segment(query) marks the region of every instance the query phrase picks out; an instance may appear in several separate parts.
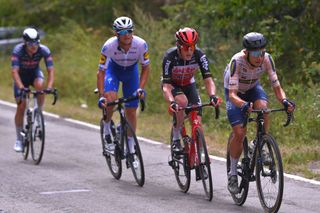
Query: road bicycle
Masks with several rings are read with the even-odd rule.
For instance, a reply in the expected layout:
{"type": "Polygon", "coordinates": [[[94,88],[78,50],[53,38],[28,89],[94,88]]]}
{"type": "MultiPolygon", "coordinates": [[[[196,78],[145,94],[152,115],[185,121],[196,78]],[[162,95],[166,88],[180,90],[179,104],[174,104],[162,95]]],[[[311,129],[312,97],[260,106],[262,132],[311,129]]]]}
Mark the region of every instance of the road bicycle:
{"type": "Polygon", "coordinates": [[[58,94],[57,89],[50,90],[32,91],[29,89],[24,89],[21,96],[23,98],[26,100],[26,107],[24,119],[25,119],[25,124],[21,134],[23,138],[23,142],[24,148],[22,153],[24,160],[27,160],[29,153],[29,149],[31,152],[31,154],[34,164],[38,165],[41,162],[44,150],[45,140],[45,124],[42,109],[38,107],[38,103],[37,98],[38,95],[48,94],[52,94],[54,98],[52,105],[56,105],[55,104],[58,98],[58,94]],[[33,104],[29,103],[31,98],[33,99],[33,104]]]}
{"type": "MultiPolygon", "coordinates": [[[[123,104],[131,101],[139,99],[138,95],[133,95],[129,97],[123,97],[111,102],[106,103],[106,106],[117,106],[113,111],[118,111],[120,116],[120,122],[116,127],[114,122],[115,121],[111,120],[110,130],[111,128],[111,138],[112,142],[115,146],[114,152],[107,149],[107,141],[105,140],[104,127],[104,121],[107,115],[106,107],[102,109],[102,117],[100,121],[100,131],[103,153],[102,153],[106,160],[109,169],[111,173],[115,179],[120,179],[122,174],[122,165],[121,161],[125,159],[127,168],[131,168],[134,177],[136,182],[139,186],[143,186],[145,181],[145,177],[143,160],[141,151],[138,140],[136,136],[135,132],[130,124],[126,118],[123,104]],[[134,142],[134,152],[130,153],[129,148],[128,139],[128,135],[132,135],[134,142]]],[[[144,111],[144,100],[140,98],[141,111],[144,111]]],[[[97,90],[94,91],[97,93],[97,90]]]]}
{"type": "MultiPolygon", "coordinates": [[[[243,144],[243,151],[240,162],[237,166],[239,185],[239,193],[234,194],[230,193],[235,203],[240,206],[244,204],[248,195],[249,185],[250,182],[256,181],[257,190],[260,202],[265,212],[277,212],[281,205],[282,200],[284,183],[283,174],[283,168],[281,154],[277,142],[271,134],[265,132],[264,125],[264,114],[286,111],[286,109],[264,109],[260,110],[254,110],[251,112],[257,114],[255,118],[250,117],[250,114],[247,114],[243,127],[246,127],[248,122],[255,122],[257,130],[255,138],[253,141],[255,145],[252,151],[253,153],[252,158],[249,153],[250,149],[248,142],[247,135],[244,139],[243,144]]],[[[229,143],[232,136],[232,132],[228,140],[227,159],[227,174],[229,174],[231,164],[229,148],[229,143]]],[[[287,121],[283,126],[288,126],[293,118],[293,114],[287,112],[287,121]]]]}
{"type": "MultiPolygon", "coordinates": [[[[200,121],[198,117],[198,110],[202,110],[202,108],[209,106],[214,106],[210,103],[207,104],[188,106],[184,108],[180,108],[177,110],[185,110],[187,115],[184,117],[184,121],[190,120],[191,128],[191,137],[187,135],[186,128],[184,124],[181,131],[182,141],[183,147],[181,152],[173,151],[173,127],[172,127],[170,139],[171,151],[171,155],[168,163],[174,171],[175,177],[179,187],[182,191],[186,193],[189,189],[191,180],[191,170],[195,169],[196,177],[196,181],[202,180],[203,185],[206,197],[210,201],[212,200],[213,192],[211,171],[210,164],[210,159],[208,153],[204,135],[202,127],[200,121]]],[[[220,108],[216,107],[216,120],[219,116],[219,109],[220,108]]],[[[175,126],[176,121],[176,117],[174,113],[173,118],[173,126],[175,126]]]]}

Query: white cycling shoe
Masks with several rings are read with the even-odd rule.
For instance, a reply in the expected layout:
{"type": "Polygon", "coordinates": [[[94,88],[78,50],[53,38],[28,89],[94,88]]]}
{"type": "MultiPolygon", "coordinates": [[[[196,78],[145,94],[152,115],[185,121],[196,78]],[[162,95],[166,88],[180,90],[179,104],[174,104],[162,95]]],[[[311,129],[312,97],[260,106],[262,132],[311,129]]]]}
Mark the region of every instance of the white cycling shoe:
{"type": "Polygon", "coordinates": [[[18,140],[16,140],[16,142],[14,146],[14,150],[17,152],[23,152],[23,147],[24,149],[22,141],[18,140]]]}

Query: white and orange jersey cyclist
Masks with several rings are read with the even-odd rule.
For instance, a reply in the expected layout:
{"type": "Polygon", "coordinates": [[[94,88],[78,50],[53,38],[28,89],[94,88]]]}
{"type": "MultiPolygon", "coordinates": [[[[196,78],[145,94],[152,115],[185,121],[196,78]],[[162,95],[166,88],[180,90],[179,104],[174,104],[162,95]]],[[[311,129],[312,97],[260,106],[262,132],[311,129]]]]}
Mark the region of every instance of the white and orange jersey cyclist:
{"type": "Polygon", "coordinates": [[[257,67],[251,65],[247,59],[243,49],[242,51],[234,55],[227,66],[224,73],[224,88],[230,90],[236,90],[241,93],[244,93],[249,90],[253,88],[258,84],[261,77],[263,73],[267,72],[271,83],[274,88],[280,85],[276,72],[275,66],[271,55],[264,51],[264,57],[263,61],[261,65],[257,67]]]}

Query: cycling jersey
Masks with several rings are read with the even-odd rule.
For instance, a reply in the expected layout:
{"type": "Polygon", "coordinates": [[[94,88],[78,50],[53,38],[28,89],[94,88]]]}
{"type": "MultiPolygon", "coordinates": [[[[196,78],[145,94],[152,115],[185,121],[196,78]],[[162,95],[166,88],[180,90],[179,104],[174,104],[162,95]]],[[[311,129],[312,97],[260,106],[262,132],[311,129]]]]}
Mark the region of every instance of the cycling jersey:
{"type": "Polygon", "coordinates": [[[194,73],[200,68],[203,79],[207,78],[212,76],[209,69],[209,63],[207,58],[205,54],[198,48],[196,48],[191,60],[186,61],[180,58],[177,47],[172,48],[168,49],[163,60],[162,69],[163,67],[162,79],[162,83],[166,83],[170,84],[174,86],[186,86],[191,84],[195,82],[194,73]]]}
{"type": "Polygon", "coordinates": [[[31,56],[27,53],[25,44],[23,43],[19,43],[21,44],[16,45],[13,50],[11,60],[12,64],[12,68],[19,68],[19,74],[29,73],[35,71],[39,69],[39,64],[41,59],[44,58],[47,69],[53,67],[53,62],[51,54],[49,49],[47,46],[40,44],[38,49],[36,53],[31,56]]]}
{"type": "Polygon", "coordinates": [[[241,93],[244,93],[257,85],[263,73],[267,72],[269,76],[269,79],[273,87],[280,86],[276,72],[274,63],[272,58],[270,54],[265,53],[263,62],[261,66],[257,67],[253,67],[248,61],[243,50],[233,56],[230,62],[227,66],[224,73],[224,87],[227,89],[234,89],[241,93]]]}
{"type": "Polygon", "coordinates": [[[149,65],[149,60],[148,47],[146,42],[141,38],[137,36],[133,35],[131,46],[128,52],[123,51],[119,46],[118,39],[117,37],[113,37],[107,40],[103,46],[101,52],[100,60],[99,65],[99,70],[105,71],[108,67],[108,66],[112,65],[118,70],[128,70],[133,69],[135,64],[140,61],[142,65],[149,65]]]}
{"type": "MultiPolygon", "coordinates": [[[[107,40],[103,46],[101,52],[99,67],[99,71],[105,71],[104,92],[114,91],[118,93],[119,86],[119,82],[122,81],[122,89],[124,97],[127,97],[133,94],[139,87],[139,81],[138,62],[142,63],[142,66],[150,64],[149,58],[148,49],[147,43],[141,38],[137,36],[133,35],[133,37],[130,49],[126,52],[120,48],[119,43],[117,37],[113,37],[107,40]]],[[[125,104],[126,107],[137,107],[140,100],[135,100],[125,104]]]]}

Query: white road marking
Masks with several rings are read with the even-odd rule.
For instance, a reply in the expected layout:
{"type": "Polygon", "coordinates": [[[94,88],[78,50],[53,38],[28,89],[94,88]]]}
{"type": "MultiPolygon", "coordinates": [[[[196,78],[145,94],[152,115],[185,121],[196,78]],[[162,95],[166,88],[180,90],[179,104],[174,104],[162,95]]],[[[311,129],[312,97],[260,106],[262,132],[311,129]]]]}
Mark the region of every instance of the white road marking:
{"type": "Polygon", "coordinates": [[[41,192],[38,194],[47,195],[56,194],[69,193],[73,193],[84,192],[88,192],[92,190],[82,189],[77,189],[75,190],[71,190],[55,191],[41,192]]]}
{"type": "MultiPolygon", "coordinates": [[[[95,125],[81,121],[76,120],[67,118],[60,117],[60,116],[55,114],[44,112],[45,115],[50,117],[59,118],[71,123],[73,123],[81,125],[94,129],[99,129],[101,128],[97,125],[95,125]]],[[[314,179],[309,179],[295,175],[284,173],[284,176],[291,179],[299,181],[301,181],[309,183],[316,185],[320,185],[320,181],[312,180],[314,179]]],[[[164,143],[141,137],[138,136],[138,139],[147,143],[154,144],[158,144],[156,145],[163,144],[164,143]]],[[[16,104],[15,104],[1,100],[0,99],[0,104],[11,107],[16,108],[16,104]]],[[[226,162],[226,160],[227,159],[216,156],[214,156],[210,155],[210,158],[219,161],[226,162]]]]}

